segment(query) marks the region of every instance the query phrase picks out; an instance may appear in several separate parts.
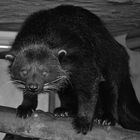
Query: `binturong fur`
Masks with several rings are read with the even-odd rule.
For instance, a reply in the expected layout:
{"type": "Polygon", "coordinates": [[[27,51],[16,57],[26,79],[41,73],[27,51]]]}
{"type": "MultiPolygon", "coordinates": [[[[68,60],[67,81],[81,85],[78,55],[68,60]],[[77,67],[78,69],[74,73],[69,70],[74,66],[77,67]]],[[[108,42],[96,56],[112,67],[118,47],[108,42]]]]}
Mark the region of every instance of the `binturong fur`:
{"type": "Polygon", "coordinates": [[[37,106],[38,94],[43,93],[51,93],[55,91],[57,92],[61,102],[61,107],[55,109],[54,112],[55,116],[70,116],[74,118],[72,123],[75,130],[79,133],[85,134],[92,129],[95,119],[100,120],[103,125],[114,125],[118,123],[127,129],[140,130],[140,107],[130,80],[129,65],[129,57],[124,47],[115,41],[103,24],[99,17],[87,10],[77,6],[67,5],[62,5],[51,9],[38,11],[29,16],[25,21],[21,29],[17,35],[12,45],[12,48],[5,55],[5,59],[10,60],[9,71],[11,76],[11,80],[15,83],[17,87],[23,91],[23,102],[17,109],[17,116],[25,118],[31,115],[37,106]]]}

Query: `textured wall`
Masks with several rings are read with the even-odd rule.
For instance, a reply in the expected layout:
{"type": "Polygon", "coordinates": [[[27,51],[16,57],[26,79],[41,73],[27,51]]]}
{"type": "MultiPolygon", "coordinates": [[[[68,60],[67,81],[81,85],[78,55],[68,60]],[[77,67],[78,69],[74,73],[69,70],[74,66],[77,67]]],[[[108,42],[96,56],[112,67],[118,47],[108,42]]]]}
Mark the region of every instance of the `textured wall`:
{"type": "Polygon", "coordinates": [[[18,30],[21,25],[21,24],[28,14],[41,9],[48,9],[60,4],[72,4],[81,6],[86,8],[90,10],[100,16],[107,25],[108,29],[114,34],[119,34],[121,33],[130,31],[140,27],[140,4],[135,3],[131,2],[125,3],[113,3],[114,0],[111,1],[113,2],[108,2],[108,0],[68,0],[70,1],[62,0],[29,0],[31,1],[23,0],[0,0],[0,30],[18,30]]]}

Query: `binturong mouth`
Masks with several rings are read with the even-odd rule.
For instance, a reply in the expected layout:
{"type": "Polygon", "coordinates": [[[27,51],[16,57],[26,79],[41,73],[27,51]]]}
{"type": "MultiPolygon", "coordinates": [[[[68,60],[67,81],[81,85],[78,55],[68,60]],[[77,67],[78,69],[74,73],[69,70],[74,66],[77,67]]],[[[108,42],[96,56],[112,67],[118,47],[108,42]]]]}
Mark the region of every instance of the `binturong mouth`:
{"type": "Polygon", "coordinates": [[[24,94],[39,94],[40,93],[42,89],[39,85],[40,84],[35,83],[31,83],[27,84],[26,82],[19,80],[14,80],[16,79],[13,80],[12,78],[12,82],[16,85],[16,87],[22,91],[23,91],[24,94]]]}
{"type": "Polygon", "coordinates": [[[39,85],[36,83],[32,83],[28,84],[28,90],[32,92],[37,92],[39,89],[39,85]]]}
{"type": "Polygon", "coordinates": [[[65,86],[66,85],[71,83],[67,75],[60,75],[62,76],[58,76],[55,80],[49,82],[43,83],[45,84],[37,83],[31,82],[33,83],[27,83],[23,81],[19,80],[14,80],[12,81],[16,86],[18,89],[22,90],[24,94],[32,94],[32,95],[44,93],[53,93],[53,92],[55,93],[65,86]]]}

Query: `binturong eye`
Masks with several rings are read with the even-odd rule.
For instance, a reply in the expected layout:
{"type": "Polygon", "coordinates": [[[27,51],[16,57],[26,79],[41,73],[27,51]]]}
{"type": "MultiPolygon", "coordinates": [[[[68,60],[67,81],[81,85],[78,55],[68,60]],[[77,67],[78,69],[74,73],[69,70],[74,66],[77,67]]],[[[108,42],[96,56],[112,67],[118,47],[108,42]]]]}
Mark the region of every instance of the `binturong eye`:
{"type": "Polygon", "coordinates": [[[42,74],[44,76],[48,76],[48,72],[47,71],[43,71],[42,74]]]}
{"type": "Polygon", "coordinates": [[[22,77],[26,77],[28,73],[27,70],[22,70],[21,69],[20,74],[22,77]]]}
{"type": "Polygon", "coordinates": [[[58,57],[60,64],[62,62],[63,58],[67,55],[67,51],[65,50],[60,50],[58,53],[58,57]]]}

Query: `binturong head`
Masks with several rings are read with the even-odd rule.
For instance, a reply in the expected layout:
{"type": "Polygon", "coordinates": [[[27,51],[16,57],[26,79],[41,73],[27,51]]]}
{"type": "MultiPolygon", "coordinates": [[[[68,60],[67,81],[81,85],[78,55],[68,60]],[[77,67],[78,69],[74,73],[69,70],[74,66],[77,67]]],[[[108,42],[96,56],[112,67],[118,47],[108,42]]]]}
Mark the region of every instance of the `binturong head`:
{"type": "Polygon", "coordinates": [[[69,76],[69,73],[61,67],[61,62],[67,54],[67,52],[66,51],[61,49],[53,50],[49,49],[49,47],[43,44],[31,44],[19,50],[9,51],[5,56],[6,59],[10,61],[9,70],[10,75],[12,80],[14,84],[26,94],[37,94],[55,91],[59,90],[59,89],[67,84],[69,76]]]}

